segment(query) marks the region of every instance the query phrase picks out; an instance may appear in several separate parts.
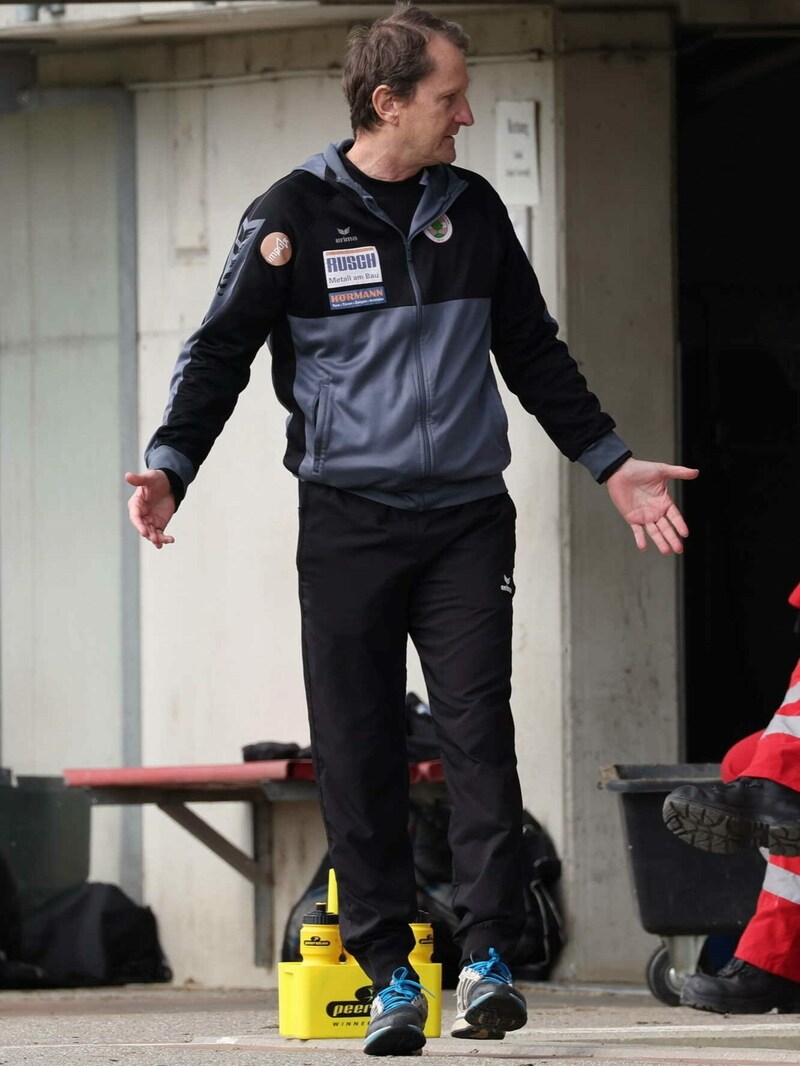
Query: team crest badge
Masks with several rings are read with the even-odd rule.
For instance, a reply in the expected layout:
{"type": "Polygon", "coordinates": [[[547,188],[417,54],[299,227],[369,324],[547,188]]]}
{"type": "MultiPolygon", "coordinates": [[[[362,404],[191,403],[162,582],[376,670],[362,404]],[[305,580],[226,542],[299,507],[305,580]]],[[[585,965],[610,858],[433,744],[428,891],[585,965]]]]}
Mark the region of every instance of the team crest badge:
{"type": "Polygon", "coordinates": [[[450,239],[453,229],[451,221],[447,214],[443,214],[424,229],[424,233],[428,238],[436,243],[444,243],[450,239]]]}

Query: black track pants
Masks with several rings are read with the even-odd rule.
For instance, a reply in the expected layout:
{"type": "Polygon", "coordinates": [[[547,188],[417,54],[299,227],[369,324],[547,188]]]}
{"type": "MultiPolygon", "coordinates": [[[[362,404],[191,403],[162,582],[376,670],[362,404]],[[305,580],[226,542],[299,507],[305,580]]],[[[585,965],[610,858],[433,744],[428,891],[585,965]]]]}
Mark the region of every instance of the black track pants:
{"type": "Polygon", "coordinates": [[[408,924],[416,914],[414,870],[408,832],[408,783],[404,715],[407,637],[412,638],[421,659],[453,808],[450,837],[454,858],[455,904],[463,959],[485,956],[490,946],[508,956],[525,923],[521,875],[521,804],[510,707],[511,643],[515,508],[506,493],[463,505],[420,512],[389,507],[327,486],[301,482],[298,558],[305,676],[315,763],[324,821],[340,889],[340,922],[345,943],[378,988],[388,984],[394,968],[405,965],[413,943],[408,924]]]}

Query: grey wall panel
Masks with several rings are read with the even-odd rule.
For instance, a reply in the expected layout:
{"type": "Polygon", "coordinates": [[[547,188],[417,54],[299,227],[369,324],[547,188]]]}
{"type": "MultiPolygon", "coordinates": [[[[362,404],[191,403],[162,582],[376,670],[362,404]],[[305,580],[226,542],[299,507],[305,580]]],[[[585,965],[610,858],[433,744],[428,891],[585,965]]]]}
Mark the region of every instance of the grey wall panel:
{"type": "MultiPolygon", "coordinates": [[[[18,113],[0,118],[0,157],[9,162],[0,171],[0,222],[5,238],[0,249],[0,581],[2,728],[3,761],[17,773],[59,774],[66,765],[118,764],[129,756],[138,736],[138,652],[130,639],[130,612],[136,613],[135,585],[129,574],[137,546],[121,536],[123,442],[133,436],[128,424],[135,425],[135,355],[133,297],[121,282],[123,257],[132,257],[132,172],[125,145],[133,136],[126,124],[125,94],[77,93],[45,93],[18,113]]],[[[95,822],[93,876],[120,881],[121,825],[125,825],[126,868],[136,884],[136,816],[107,812],[95,822]]]]}

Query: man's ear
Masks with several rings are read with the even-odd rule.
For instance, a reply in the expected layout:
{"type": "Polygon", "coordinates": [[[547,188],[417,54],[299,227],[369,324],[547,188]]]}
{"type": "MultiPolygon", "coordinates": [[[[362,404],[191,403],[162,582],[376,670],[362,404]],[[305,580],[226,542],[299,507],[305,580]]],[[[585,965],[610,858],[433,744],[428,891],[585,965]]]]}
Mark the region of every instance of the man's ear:
{"type": "Polygon", "coordinates": [[[381,84],[373,91],[372,98],[373,107],[378,117],[383,123],[391,125],[396,125],[399,111],[399,101],[391,89],[386,84],[381,84]]]}

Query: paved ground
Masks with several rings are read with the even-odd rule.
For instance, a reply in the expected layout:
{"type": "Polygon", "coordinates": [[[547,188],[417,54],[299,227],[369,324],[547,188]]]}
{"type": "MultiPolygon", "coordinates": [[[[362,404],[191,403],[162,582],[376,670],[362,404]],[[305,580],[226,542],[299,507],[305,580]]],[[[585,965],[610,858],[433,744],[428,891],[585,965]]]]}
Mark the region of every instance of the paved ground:
{"type": "MultiPolygon", "coordinates": [[[[310,1041],[287,1040],[278,1034],[276,993],[247,990],[216,990],[162,986],[130,986],[123,989],[84,990],[75,992],[0,992],[0,1066],[266,1066],[367,1066],[358,1040],[310,1041]]],[[[800,1063],[800,1015],[726,1017],[661,1005],[646,990],[533,985],[524,987],[531,1007],[529,1027],[499,1042],[471,1043],[446,1037],[429,1041],[424,1054],[433,1066],[468,1066],[479,1056],[503,1066],[715,1066],[719,1063],[754,1066],[766,1063],[800,1063]]],[[[452,993],[445,993],[445,1024],[452,1018],[452,993]]]]}

